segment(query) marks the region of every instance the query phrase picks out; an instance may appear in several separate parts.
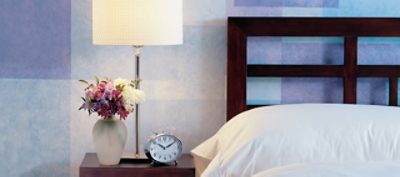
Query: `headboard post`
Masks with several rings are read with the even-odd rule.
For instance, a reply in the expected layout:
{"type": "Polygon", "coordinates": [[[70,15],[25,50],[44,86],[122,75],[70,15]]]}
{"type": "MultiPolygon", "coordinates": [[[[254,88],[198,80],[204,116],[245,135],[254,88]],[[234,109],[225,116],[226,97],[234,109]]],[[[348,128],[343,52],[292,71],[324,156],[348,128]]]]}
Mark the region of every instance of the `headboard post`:
{"type": "Polygon", "coordinates": [[[357,56],[358,38],[355,36],[346,36],[344,39],[344,80],[343,78],[344,84],[343,83],[344,89],[344,103],[351,104],[355,104],[357,99],[357,79],[356,75],[357,63],[357,56]]]}
{"type": "Polygon", "coordinates": [[[245,33],[232,21],[228,19],[228,52],[227,79],[227,120],[238,114],[246,110],[246,91],[247,69],[247,37],[245,33]]]}
{"type": "Polygon", "coordinates": [[[389,80],[389,105],[392,106],[398,106],[398,77],[390,77],[389,80]]]}

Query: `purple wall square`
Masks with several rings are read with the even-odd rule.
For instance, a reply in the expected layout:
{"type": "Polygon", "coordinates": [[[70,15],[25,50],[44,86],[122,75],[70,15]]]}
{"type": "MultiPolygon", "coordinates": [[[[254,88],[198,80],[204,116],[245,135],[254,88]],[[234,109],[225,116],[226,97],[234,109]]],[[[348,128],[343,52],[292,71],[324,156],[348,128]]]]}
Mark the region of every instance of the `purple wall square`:
{"type": "Polygon", "coordinates": [[[71,67],[70,60],[70,29],[71,5],[69,0],[43,0],[39,1],[25,0],[2,0],[0,3],[0,22],[1,26],[0,39],[0,64],[1,62],[0,78],[23,78],[58,79],[69,79],[71,67]]]}

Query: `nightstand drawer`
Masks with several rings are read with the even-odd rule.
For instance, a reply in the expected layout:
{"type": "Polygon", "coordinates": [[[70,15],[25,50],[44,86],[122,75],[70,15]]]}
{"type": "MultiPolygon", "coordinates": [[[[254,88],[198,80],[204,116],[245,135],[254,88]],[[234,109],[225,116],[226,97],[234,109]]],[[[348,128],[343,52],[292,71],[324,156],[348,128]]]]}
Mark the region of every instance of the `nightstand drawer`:
{"type": "Polygon", "coordinates": [[[172,166],[154,167],[149,164],[131,164],[125,163],[113,166],[103,166],[99,164],[96,154],[92,153],[87,153],[80,167],[80,177],[195,177],[195,169],[193,163],[192,157],[188,154],[184,154],[178,161],[178,166],[172,166]]]}

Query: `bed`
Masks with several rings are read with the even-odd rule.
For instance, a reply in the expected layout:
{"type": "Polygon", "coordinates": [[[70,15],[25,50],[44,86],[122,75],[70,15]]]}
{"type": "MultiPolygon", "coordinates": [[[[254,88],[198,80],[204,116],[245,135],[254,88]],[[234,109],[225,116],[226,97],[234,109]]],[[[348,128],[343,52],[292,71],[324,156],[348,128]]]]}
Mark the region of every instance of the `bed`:
{"type": "Polygon", "coordinates": [[[297,18],[241,17],[228,17],[228,24],[227,123],[213,136],[192,150],[196,166],[196,175],[205,177],[318,177],[361,176],[365,177],[400,176],[400,111],[398,107],[398,79],[400,75],[400,65],[358,65],[357,59],[358,37],[400,37],[400,18],[297,18]],[[344,37],[344,65],[247,65],[247,40],[249,36],[325,37],[344,37]],[[321,104],[265,105],[246,105],[246,81],[248,77],[338,77],[343,79],[343,104],[321,104]],[[357,79],[361,77],[372,77],[387,78],[389,82],[389,94],[388,105],[383,106],[371,105],[357,105],[357,79]]]}

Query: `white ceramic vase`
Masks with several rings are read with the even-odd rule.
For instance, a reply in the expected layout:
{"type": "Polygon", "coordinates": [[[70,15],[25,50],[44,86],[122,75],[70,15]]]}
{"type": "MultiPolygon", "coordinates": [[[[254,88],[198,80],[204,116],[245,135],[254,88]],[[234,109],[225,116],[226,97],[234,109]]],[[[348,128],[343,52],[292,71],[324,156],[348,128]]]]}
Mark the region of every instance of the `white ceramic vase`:
{"type": "Polygon", "coordinates": [[[127,129],[125,125],[121,120],[114,117],[106,119],[99,119],[95,124],[92,131],[94,144],[100,164],[105,165],[115,165],[119,164],[127,139],[127,129]]]}

